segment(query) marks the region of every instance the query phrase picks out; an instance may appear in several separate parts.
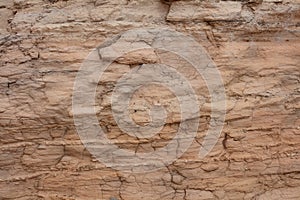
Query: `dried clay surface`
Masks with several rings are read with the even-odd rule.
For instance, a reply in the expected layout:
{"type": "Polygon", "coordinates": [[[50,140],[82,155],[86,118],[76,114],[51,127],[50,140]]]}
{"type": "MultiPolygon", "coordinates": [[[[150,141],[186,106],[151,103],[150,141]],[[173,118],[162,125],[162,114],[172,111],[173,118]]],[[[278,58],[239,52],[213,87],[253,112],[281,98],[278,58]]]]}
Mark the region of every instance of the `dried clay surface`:
{"type": "Polygon", "coordinates": [[[300,200],[300,13],[300,0],[189,0],[175,1],[139,0],[0,0],[0,162],[0,199],[7,200],[97,200],[154,200],[158,199],[175,200],[207,200],[211,199],[234,200],[275,200],[279,199],[300,200]],[[184,74],[202,100],[199,130],[190,148],[177,160],[170,165],[155,171],[144,173],[127,173],[113,169],[100,162],[86,149],[76,131],[73,119],[72,104],[73,85],[76,75],[82,63],[91,51],[109,38],[131,29],[144,27],[161,28],[169,28],[191,36],[202,45],[216,65],[222,76],[226,93],[226,117],[223,130],[213,150],[204,158],[198,158],[199,149],[208,128],[211,112],[209,92],[202,78],[192,70],[188,63],[171,53],[148,50],[129,53],[115,61],[105,72],[103,78],[98,83],[96,101],[99,109],[97,115],[100,125],[106,132],[109,138],[122,148],[137,152],[147,152],[163,147],[174,135],[180,121],[180,107],[176,98],[169,89],[151,85],[138,91],[133,98],[133,102],[129,109],[132,119],[138,124],[143,125],[149,122],[149,105],[160,100],[168,112],[166,123],[160,134],[148,139],[137,140],[124,134],[118,127],[111,113],[110,99],[116,80],[136,66],[146,63],[156,63],[164,60],[184,74]]]}

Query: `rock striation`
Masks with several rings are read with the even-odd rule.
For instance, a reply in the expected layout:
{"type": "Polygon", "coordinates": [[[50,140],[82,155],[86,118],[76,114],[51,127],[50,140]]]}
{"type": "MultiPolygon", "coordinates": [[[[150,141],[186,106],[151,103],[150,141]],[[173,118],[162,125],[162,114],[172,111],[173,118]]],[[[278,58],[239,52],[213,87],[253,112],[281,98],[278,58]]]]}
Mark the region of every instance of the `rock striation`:
{"type": "Polygon", "coordinates": [[[9,0],[0,0],[0,91],[0,199],[31,200],[49,199],[74,200],[116,199],[120,200],[141,199],[199,200],[218,199],[226,200],[255,199],[300,199],[300,0],[294,0],[184,0],[180,1],[138,0],[9,0]],[[85,147],[77,134],[73,119],[72,104],[72,96],[75,77],[82,63],[91,51],[107,39],[128,30],[142,27],[168,28],[193,36],[196,41],[203,46],[215,63],[223,78],[227,99],[227,110],[225,124],[221,135],[212,151],[203,160],[197,156],[208,127],[211,112],[210,97],[203,79],[193,71],[185,61],[170,53],[145,50],[124,55],[111,65],[98,83],[96,99],[98,103],[97,117],[101,126],[106,132],[109,138],[120,147],[137,152],[147,152],[164,146],[174,135],[180,121],[180,105],[170,90],[151,85],[138,91],[135,95],[130,109],[131,117],[137,124],[144,125],[149,123],[149,106],[160,100],[168,112],[166,123],[160,134],[148,139],[139,140],[125,135],[118,127],[111,113],[110,99],[115,83],[122,75],[138,65],[149,63],[156,63],[163,59],[186,76],[202,100],[200,122],[198,133],[191,147],[177,160],[164,168],[148,173],[127,173],[110,168],[98,161],[85,147]]]}

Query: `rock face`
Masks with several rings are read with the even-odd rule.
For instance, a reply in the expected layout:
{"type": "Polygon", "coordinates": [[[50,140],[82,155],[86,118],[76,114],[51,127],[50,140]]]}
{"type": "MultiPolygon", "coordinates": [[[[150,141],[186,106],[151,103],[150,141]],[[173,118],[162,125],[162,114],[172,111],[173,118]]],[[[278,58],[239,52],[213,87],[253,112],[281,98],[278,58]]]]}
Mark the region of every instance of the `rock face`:
{"type": "Polygon", "coordinates": [[[16,0],[12,1],[0,0],[0,53],[0,91],[0,199],[69,199],[125,199],[179,199],[206,199],[300,199],[300,42],[300,0],[257,0],[223,1],[194,0],[190,1],[102,0],[16,0]],[[205,158],[198,158],[198,152],[209,125],[211,110],[210,97],[203,79],[189,68],[185,61],[170,53],[145,50],[124,55],[114,62],[105,72],[102,79],[98,82],[96,101],[98,122],[112,141],[122,148],[137,152],[147,152],[163,147],[174,135],[180,121],[180,105],[171,90],[153,85],[143,88],[136,93],[129,108],[131,117],[138,125],[145,125],[151,121],[149,114],[150,106],[160,100],[168,113],[165,125],[160,134],[148,139],[138,140],[123,133],[118,127],[111,113],[110,99],[116,81],[123,75],[139,65],[159,62],[163,59],[188,77],[197,94],[202,100],[200,122],[198,133],[191,147],[177,160],[170,165],[152,172],[142,173],[130,173],[115,170],[98,161],[85,147],[79,137],[74,125],[72,107],[72,97],[74,80],[81,64],[92,50],[102,44],[105,40],[130,29],[143,27],[168,28],[193,36],[196,41],[203,46],[215,63],[223,78],[227,99],[227,113],[223,130],[215,147],[205,158]]]}

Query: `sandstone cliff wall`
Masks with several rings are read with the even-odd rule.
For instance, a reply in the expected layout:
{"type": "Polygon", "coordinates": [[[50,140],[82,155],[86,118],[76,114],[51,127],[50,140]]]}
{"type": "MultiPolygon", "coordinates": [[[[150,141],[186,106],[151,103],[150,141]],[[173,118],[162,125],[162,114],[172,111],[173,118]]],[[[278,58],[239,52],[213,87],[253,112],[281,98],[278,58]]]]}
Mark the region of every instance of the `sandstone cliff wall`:
{"type": "MultiPolygon", "coordinates": [[[[0,64],[0,199],[77,199],[122,199],[127,200],[134,199],[194,199],[300,199],[300,31],[300,0],[183,1],[163,2],[156,0],[51,0],[0,0],[0,64]],[[198,152],[210,119],[209,95],[201,77],[190,75],[190,79],[204,101],[201,109],[200,128],[193,144],[183,156],[170,165],[157,171],[135,174],[115,170],[98,161],[86,150],[75,129],[72,110],[72,96],[74,80],[81,64],[90,52],[106,39],[130,29],[142,27],[170,28],[194,37],[197,42],[203,46],[215,63],[223,78],[227,99],[227,115],[222,133],[214,149],[203,159],[198,158],[198,152]]],[[[141,143],[133,138],[124,136],[112,118],[108,101],[115,80],[134,66],[144,62],[151,62],[152,54],[146,51],[115,63],[107,72],[106,79],[100,81],[98,88],[102,95],[96,98],[103,108],[98,116],[100,124],[106,131],[111,139],[119,143],[120,147],[143,152],[163,146],[178,126],[178,102],[169,90],[159,90],[153,86],[144,91],[146,102],[164,98],[166,104],[171,103],[167,110],[174,113],[167,118],[167,124],[159,136],[141,143]]],[[[139,124],[147,123],[147,105],[135,108],[132,117],[139,124]]],[[[163,58],[177,64],[181,62],[167,53],[163,58]]]]}

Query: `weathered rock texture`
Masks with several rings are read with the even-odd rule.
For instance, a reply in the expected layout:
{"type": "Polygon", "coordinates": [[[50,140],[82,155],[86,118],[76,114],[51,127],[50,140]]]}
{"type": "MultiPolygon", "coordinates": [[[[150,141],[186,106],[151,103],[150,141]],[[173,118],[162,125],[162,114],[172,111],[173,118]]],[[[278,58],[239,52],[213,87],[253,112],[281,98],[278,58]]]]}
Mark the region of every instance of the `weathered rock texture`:
{"type": "MultiPolygon", "coordinates": [[[[1,31],[0,46],[1,55],[0,91],[0,199],[92,199],[125,199],[192,199],[300,199],[300,31],[300,1],[296,0],[184,1],[163,2],[156,0],[87,0],[0,0],[1,31]],[[207,129],[210,114],[208,94],[201,78],[191,75],[194,79],[197,90],[207,100],[202,109],[199,133],[190,149],[178,160],[166,168],[149,173],[139,174],[124,173],[106,167],[92,157],[82,144],[75,129],[71,113],[73,85],[76,74],[82,62],[91,50],[113,35],[138,27],[168,27],[193,36],[209,53],[223,76],[227,98],[227,109],[226,124],[217,144],[209,155],[203,159],[197,158],[199,147],[207,129]]],[[[163,133],[155,138],[139,145],[137,141],[122,134],[111,117],[108,101],[115,81],[137,63],[148,62],[147,58],[131,57],[122,59],[107,71],[107,78],[99,82],[99,102],[103,107],[103,115],[99,114],[99,121],[112,139],[118,139],[120,147],[141,151],[146,151],[162,146],[178,126],[177,108],[169,106],[169,110],[174,112],[169,118],[163,133]]],[[[145,111],[152,100],[162,98],[166,103],[175,101],[170,91],[149,86],[149,90],[139,91],[147,96],[136,101],[142,104],[136,107],[132,117],[139,124],[147,123],[148,118],[145,111]]],[[[141,55],[152,59],[152,52],[142,52],[141,55]]],[[[166,59],[172,60],[172,55],[166,55],[166,59]]]]}

